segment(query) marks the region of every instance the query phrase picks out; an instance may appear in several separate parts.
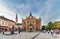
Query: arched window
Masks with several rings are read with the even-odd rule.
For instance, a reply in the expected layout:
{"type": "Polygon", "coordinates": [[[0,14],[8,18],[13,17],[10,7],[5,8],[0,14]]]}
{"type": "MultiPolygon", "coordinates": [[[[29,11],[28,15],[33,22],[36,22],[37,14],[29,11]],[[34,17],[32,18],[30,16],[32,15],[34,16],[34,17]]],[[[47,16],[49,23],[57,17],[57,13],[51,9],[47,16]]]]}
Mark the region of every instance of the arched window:
{"type": "Polygon", "coordinates": [[[24,23],[25,25],[25,22],[24,23]]]}

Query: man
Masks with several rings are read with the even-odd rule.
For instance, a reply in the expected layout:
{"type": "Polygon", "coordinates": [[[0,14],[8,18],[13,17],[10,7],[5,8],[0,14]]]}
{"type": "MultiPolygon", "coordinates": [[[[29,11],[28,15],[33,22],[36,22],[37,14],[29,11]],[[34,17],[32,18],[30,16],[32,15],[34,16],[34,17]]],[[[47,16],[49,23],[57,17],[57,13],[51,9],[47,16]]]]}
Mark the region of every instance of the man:
{"type": "Polygon", "coordinates": [[[11,34],[14,34],[14,26],[12,26],[11,30],[11,34]]]}
{"type": "Polygon", "coordinates": [[[20,26],[18,29],[18,33],[20,33],[21,29],[20,31],[20,26]]]}

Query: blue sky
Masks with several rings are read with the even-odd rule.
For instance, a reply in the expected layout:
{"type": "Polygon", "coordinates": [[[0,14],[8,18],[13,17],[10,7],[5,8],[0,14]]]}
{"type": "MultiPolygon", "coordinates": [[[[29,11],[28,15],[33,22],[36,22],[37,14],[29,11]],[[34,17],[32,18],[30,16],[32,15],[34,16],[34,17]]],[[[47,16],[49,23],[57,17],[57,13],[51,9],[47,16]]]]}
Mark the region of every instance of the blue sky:
{"type": "Polygon", "coordinates": [[[11,19],[15,21],[15,16],[17,12],[18,16],[18,20],[20,24],[22,21],[21,21],[23,16],[23,18],[29,15],[30,11],[31,11],[33,16],[40,17],[42,21],[42,25],[45,24],[46,24],[51,21],[54,22],[55,21],[59,21],[60,19],[60,0],[0,0],[0,15],[3,16],[3,15],[7,18],[11,19]]]}

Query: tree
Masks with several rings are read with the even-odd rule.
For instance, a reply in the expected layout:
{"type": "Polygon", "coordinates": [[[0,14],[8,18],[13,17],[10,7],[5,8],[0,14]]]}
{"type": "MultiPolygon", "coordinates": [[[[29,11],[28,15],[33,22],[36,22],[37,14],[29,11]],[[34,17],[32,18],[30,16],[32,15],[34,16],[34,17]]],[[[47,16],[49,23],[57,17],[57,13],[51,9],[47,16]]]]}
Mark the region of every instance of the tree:
{"type": "Polygon", "coordinates": [[[50,30],[54,28],[54,26],[52,22],[49,22],[47,26],[48,26],[48,30],[50,30]]]}
{"type": "Polygon", "coordinates": [[[45,30],[46,28],[44,24],[42,27],[42,30],[45,30]]]}

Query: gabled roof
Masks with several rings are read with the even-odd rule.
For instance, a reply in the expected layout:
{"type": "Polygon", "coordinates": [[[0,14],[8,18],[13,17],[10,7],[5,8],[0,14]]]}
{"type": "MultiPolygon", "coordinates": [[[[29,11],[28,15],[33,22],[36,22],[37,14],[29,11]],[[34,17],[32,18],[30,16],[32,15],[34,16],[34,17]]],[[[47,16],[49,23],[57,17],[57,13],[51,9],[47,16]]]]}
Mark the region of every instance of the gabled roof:
{"type": "Polygon", "coordinates": [[[4,17],[5,16],[0,16],[0,18],[6,20],[10,21],[15,22],[15,21],[9,19],[4,17]]]}

